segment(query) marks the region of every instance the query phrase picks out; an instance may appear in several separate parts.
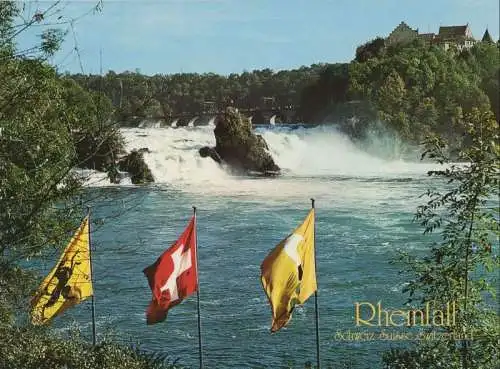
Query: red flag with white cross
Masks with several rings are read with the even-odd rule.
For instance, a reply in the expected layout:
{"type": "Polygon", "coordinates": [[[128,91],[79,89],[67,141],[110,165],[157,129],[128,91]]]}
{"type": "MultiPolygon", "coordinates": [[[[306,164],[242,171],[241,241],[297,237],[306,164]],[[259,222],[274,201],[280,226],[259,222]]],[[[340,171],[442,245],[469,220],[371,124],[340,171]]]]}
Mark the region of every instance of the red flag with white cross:
{"type": "Polygon", "coordinates": [[[196,244],[196,235],[195,218],[194,215],[187,227],[177,241],[159,257],[155,263],[148,267],[143,271],[147,278],[150,287],[152,291],[152,300],[146,312],[147,324],[154,324],[165,320],[169,309],[178,304],[197,290],[196,244]]]}

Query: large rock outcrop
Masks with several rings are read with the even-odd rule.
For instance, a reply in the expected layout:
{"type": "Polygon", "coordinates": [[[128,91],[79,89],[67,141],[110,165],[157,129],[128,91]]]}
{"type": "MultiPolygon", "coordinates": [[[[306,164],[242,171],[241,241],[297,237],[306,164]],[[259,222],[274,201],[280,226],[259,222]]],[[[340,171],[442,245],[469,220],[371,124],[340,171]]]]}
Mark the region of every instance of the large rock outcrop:
{"type": "Polygon", "coordinates": [[[143,157],[143,153],[137,150],[133,150],[119,161],[118,165],[119,171],[125,171],[129,173],[133,184],[142,184],[147,183],[154,182],[154,178],[151,171],[145,162],[143,157]]]}
{"type": "Polygon", "coordinates": [[[149,148],[142,148],[133,151],[127,154],[123,137],[118,130],[108,130],[100,131],[98,135],[93,135],[88,132],[82,132],[78,131],[72,132],[76,151],[75,164],[76,167],[96,170],[102,172],[106,172],[111,183],[119,184],[124,176],[120,171],[129,173],[133,184],[140,184],[154,182],[154,178],[143,157],[143,153],[150,153],[149,148]]]}
{"type": "Polygon", "coordinates": [[[266,175],[274,175],[279,173],[280,169],[268,151],[268,147],[264,139],[259,135],[252,133],[252,125],[248,119],[240,114],[235,108],[227,107],[226,112],[217,118],[214,132],[216,139],[216,144],[215,148],[204,147],[199,150],[202,157],[211,156],[216,162],[218,157],[222,162],[227,164],[234,170],[238,172],[256,172],[266,175]]]}

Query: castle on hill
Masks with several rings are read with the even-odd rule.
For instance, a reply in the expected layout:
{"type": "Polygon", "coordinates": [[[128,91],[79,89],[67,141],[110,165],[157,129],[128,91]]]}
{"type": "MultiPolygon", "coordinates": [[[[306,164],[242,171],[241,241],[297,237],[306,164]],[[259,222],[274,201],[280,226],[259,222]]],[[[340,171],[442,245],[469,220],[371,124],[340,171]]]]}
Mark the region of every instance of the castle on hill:
{"type": "MultiPolygon", "coordinates": [[[[421,39],[430,44],[440,45],[446,50],[453,46],[460,50],[471,48],[471,47],[478,42],[473,36],[469,24],[456,26],[440,26],[437,34],[433,33],[419,33],[418,29],[413,29],[404,22],[401,22],[389,35],[386,39],[386,44],[408,43],[416,39],[421,39]]],[[[481,41],[484,42],[494,43],[487,29],[486,30],[481,41]]]]}

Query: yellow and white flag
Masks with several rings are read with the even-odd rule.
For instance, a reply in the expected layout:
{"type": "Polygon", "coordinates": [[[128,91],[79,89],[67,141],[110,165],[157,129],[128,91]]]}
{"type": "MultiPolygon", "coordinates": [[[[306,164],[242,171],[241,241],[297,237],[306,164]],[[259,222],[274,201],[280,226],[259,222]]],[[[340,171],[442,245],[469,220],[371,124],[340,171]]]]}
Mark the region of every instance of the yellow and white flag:
{"type": "Polygon", "coordinates": [[[49,320],[58,315],[68,308],[77,304],[89,297],[93,294],[90,258],[89,217],[87,216],[83,221],[81,225],[62,254],[57,264],[43,281],[32,301],[32,310],[31,315],[33,324],[40,325],[47,323],[49,320]]]}
{"type": "Polygon", "coordinates": [[[305,220],[293,233],[283,240],[270,252],[261,265],[261,282],[271,305],[273,318],[271,332],[276,332],[289,322],[293,310],[296,304],[303,304],[317,289],[315,266],[315,256],[314,223],[315,219],[314,209],[311,210],[305,220]]]}

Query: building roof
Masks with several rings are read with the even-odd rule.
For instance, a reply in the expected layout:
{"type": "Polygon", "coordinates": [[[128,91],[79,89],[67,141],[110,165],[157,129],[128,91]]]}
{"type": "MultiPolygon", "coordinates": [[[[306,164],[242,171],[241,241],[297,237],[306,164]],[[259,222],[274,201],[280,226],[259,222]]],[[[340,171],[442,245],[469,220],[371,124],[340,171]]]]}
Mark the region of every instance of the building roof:
{"type": "Polygon", "coordinates": [[[485,42],[494,43],[492,37],[491,39],[491,34],[490,36],[489,32],[487,28],[482,38],[482,41],[485,42]]]}
{"type": "Polygon", "coordinates": [[[403,21],[393,29],[386,39],[388,43],[407,41],[413,36],[415,38],[418,34],[418,30],[415,30],[410,27],[403,21]]]}
{"type": "Polygon", "coordinates": [[[402,21],[394,30],[399,29],[407,29],[413,31],[418,32],[418,31],[411,28],[406,22],[402,21]]]}
{"type": "Polygon", "coordinates": [[[443,26],[439,27],[439,37],[442,39],[451,39],[461,37],[468,37],[468,25],[464,25],[462,26],[443,26]]]}

